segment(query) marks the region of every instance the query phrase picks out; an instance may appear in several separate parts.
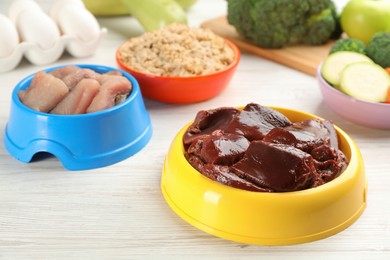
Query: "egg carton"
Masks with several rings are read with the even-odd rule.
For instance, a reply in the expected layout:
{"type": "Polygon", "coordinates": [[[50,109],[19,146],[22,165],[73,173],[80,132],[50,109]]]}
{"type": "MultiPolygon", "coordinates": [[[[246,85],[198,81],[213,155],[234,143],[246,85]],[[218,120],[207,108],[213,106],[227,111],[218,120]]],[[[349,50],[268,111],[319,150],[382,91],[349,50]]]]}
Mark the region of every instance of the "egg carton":
{"type": "Polygon", "coordinates": [[[53,2],[46,14],[34,0],[14,0],[9,7],[7,15],[0,14],[0,73],[15,69],[24,57],[31,63],[37,65],[43,65],[52,63],[58,60],[65,50],[71,55],[78,58],[87,57],[93,55],[107,33],[107,29],[100,27],[98,22],[94,16],[88,11],[81,0],[58,0],[53,2]]]}

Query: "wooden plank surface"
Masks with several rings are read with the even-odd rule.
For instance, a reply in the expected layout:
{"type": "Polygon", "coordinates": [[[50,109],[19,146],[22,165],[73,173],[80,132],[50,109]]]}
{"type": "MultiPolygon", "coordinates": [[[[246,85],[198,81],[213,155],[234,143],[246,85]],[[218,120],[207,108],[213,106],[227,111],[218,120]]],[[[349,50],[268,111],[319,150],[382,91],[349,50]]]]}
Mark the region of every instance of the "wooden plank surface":
{"type": "Polygon", "coordinates": [[[324,45],[318,46],[301,46],[303,45],[281,48],[283,49],[267,49],[256,46],[239,36],[234,27],[228,24],[226,16],[222,16],[206,21],[201,24],[201,27],[210,29],[217,34],[234,42],[240,49],[254,54],[287,66],[302,72],[315,76],[318,65],[327,55],[331,46],[333,45],[334,41],[331,41],[324,45]]]}

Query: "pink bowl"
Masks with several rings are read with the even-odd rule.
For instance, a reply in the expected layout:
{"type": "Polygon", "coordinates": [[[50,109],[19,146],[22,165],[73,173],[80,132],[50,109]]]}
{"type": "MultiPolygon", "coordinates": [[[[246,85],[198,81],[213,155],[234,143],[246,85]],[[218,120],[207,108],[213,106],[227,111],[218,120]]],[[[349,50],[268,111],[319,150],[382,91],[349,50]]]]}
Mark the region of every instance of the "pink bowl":
{"type": "Polygon", "coordinates": [[[325,81],[321,74],[321,63],[317,69],[317,78],[321,92],[326,103],[333,111],[348,120],[354,123],[373,128],[386,129],[390,129],[390,104],[370,102],[354,98],[343,93],[335,88],[325,81]]]}

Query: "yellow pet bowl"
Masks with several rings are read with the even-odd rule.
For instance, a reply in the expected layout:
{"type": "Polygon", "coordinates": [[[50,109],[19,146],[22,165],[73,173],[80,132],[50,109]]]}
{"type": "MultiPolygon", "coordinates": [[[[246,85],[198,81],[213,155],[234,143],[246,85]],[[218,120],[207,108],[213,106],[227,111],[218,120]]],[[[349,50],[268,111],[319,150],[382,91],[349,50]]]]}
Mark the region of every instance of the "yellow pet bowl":
{"type": "MultiPolygon", "coordinates": [[[[349,160],[348,166],[340,176],[324,185],[306,190],[282,193],[274,193],[254,192],[235,188],[224,185],[205,177],[191,166],[184,156],[184,148],[182,142],[183,135],[190,124],[187,124],[175,137],[168,152],[163,169],[161,183],[162,192],[168,204],[179,216],[192,225],[208,233],[225,239],[248,244],[271,245],[285,245],[310,242],[336,234],[349,226],[358,219],[366,207],[366,196],[367,186],[363,161],[360,151],[352,139],[343,131],[336,127],[339,138],[340,148],[349,160]]],[[[271,107],[287,116],[292,121],[299,121],[317,117],[310,114],[289,109],[271,107]]]]}

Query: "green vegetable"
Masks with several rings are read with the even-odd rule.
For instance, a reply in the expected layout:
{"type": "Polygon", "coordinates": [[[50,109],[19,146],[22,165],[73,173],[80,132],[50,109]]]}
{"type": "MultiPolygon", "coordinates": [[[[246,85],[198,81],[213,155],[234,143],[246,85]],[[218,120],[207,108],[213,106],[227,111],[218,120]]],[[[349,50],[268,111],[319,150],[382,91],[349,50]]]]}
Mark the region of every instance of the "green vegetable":
{"type": "Polygon", "coordinates": [[[182,8],[186,9],[192,6],[197,0],[174,0],[182,6],[182,8]]]}
{"type": "Polygon", "coordinates": [[[187,16],[185,9],[197,1],[195,0],[123,0],[83,0],[86,7],[93,15],[124,15],[131,14],[138,20],[146,31],[151,31],[159,29],[173,22],[187,23],[187,16]]]}
{"type": "Polygon", "coordinates": [[[133,16],[137,18],[146,31],[152,31],[163,27],[174,22],[187,23],[187,19],[186,14],[184,10],[178,3],[173,0],[122,0],[122,3],[125,4],[129,11],[133,16]]]}
{"type": "Polygon", "coordinates": [[[126,6],[123,5],[122,0],[83,0],[83,2],[86,7],[93,15],[98,16],[111,16],[126,15],[130,15],[129,11],[126,6]]]}
{"type": "Polygon", "coordinates": [[[388,89],[390,85],[390,78],[387,72],[380,66],[374,63],[361,62],[357,62],[346,66],[341,75],[340,90],[353,97],[372,102],[382,102],[386,101],[388,89]]]}
{"type": "Polygon", "coordinates": [[[335,88],[339,88],[340,84],[341,73],[346,66],[353,63],[360,62],[364,62],[373,63],[373,61],[368,57],[366,55],[355,52],[345,51],[340,51],[329,55],[324,61],[321,69],[321,73],[325,80],[335,87],[335,88]]]}
{"type": "MultiPolygon", "coordinates": [[[[93,14],[97,16],[113,16],[130,15],[130,13],[126,6],[123,2],[123,0],[83,0],[84,3],[88,10],[93,14]]],[[[197,0],[175,0],[183,9],[187,9],[191,6],[197,2],[197,0]]]]}
{"type": "Polygon", "coordinates": [[[335,4],[330,0],[264,0],[227,0],[228,4],[228,13],[227,18],[229,23],[235,27],[239,34],[261,47],[268,48],[280,48],[287,45],[301,44],[316,45],[324,44],[332,37],[337,36],[338,20],[335,4]]]}
{"type": "Polygon", "coordinates": [[[359,53],[364,54],[366,53],[366,47],[364,43],[360,40],[351,38],[344,38],[336,41],[330,50],[329,53],[330,54],[340,51],[350,51],[359,53]]]}
{"type": "Polygon", "coordinates": [[[371,58],[374,62],[378,64],[384,68],[390,67],[390,33],[388,32],[380,32],[375,34],[367,46],[366,50],[367,56],[371,58]]]}
{"type": "Polygon", "coordinates": [[[383,31],[390,31],[390,0],[349,0],[342,10],[341,15],[341,23],[343,31],[351,38],[355,38],[363,41],[367,45],[375,33],[383,31]]]}

